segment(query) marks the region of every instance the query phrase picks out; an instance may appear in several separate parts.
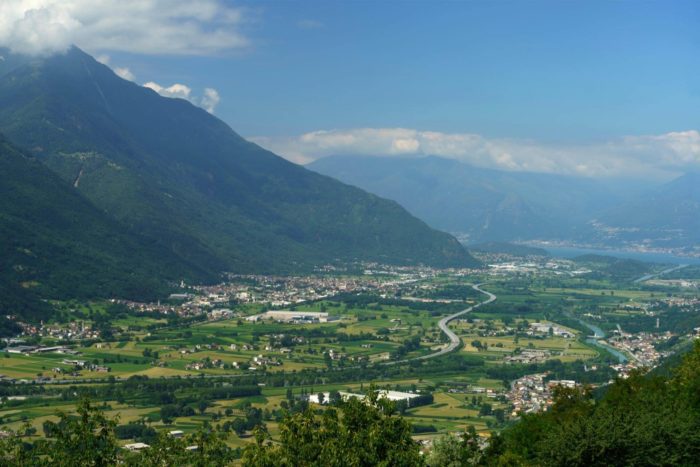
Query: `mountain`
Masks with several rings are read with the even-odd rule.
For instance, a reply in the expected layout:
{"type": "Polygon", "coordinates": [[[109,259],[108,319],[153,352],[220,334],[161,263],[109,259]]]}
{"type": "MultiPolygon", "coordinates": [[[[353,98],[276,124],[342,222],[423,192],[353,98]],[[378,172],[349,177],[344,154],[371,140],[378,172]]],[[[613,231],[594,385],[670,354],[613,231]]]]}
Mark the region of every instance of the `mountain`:
{"type": "Polygon", "coordinates": [[[50,309],[39,297],[63,298],[76,297],[154,297],[163,290],[163,283],[155,278],[174,280],[189,272],[202,280],[213,279],[204,272],[185,264],[174,255],[144,239],[131,235],[120,225],[94,206],[76,190],[34,158],[20,151],[0,135],[0,242],[2,249],[0,260],[0,309],[3,315],[17,313],[29,318],[44,318],[50,309]]]}
{"type": "Polygon", "coordinates": [[[500,171],[474,167],[455,160],[433,157],[410,158],[333,156],[317,160],[307,166],[311,169],[365,189],[373,193],[398,201],[412,213],[436,228],[466,235],[470,242],[522,240],[541,238],[579,237],[587,234],[586,221],[611,203],[621,199],[620,195],[601,183],[589,179],[551,174],[500,171]]]}
{"type": "Polygon", "coordinates": [[[151,251],[173,259],[186,279],[227,271],[253,273],[302,271],[327,262],[360,260],[399,264],[425,264],[437,266],[468,266],[477,264],[455,238],[432,229],[396,204],[289,162],[243,139],[222,121],[184,100],[165,98],[151,90],[117,77],[110,69],[75,47],[66,53],[46,58],[19,57],[3,52],[6,59],[0,62],[0,130],[14,143],[26,149],[91,205],[122,232],[148,245],[151,251]]]}
{"type": "Polygon", "coordinates": [[[603,212],[597,219],[601,225],[601,231],[612,239],[624,242],[641,241],[650,242],[657,246],[678,247],[692,246],[700,242],[700,173],[687,173],[659,187],[654,187],[645,193],[603,212]]]}

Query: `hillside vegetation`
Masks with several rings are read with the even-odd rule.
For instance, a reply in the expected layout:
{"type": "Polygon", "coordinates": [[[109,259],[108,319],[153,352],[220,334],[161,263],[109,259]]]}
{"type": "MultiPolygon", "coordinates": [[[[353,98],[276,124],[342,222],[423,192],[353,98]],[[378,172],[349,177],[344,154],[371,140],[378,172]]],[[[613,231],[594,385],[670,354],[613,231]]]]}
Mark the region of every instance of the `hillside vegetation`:
{"type": "Polygon", "coordinates": [[[476,263],[451,235],[435,231],[396,204],[297,166],[241,138],[222,121],[182,99],[163,98],[153,91],[123,79],[75,47],[65,54],[42,59],[8,60],[5,66],[0,65],[0,129],[14,142],[31,151],[50,168],[116,221],[196,268],[214,273],[224,270],[261,273],[296,271],[335,261],[377,261],[396,264],[427,264],[437,266],[468,266],[476,263]]]}

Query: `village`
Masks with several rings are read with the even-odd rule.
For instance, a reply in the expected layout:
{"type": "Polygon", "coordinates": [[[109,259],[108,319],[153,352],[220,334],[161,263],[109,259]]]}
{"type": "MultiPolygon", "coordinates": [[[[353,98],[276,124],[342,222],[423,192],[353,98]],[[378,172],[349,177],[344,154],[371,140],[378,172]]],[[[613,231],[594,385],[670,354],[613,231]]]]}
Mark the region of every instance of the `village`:
{"type": "Polygon", "coordinates": [[[552,405],[554,392],[557,387],[572,388],[580,387],[581,385],[571,380],[547,380],[549,373],[538,373],[524,376],[516,380],[511,383],[511,388],[506,394],[507,399],[510,403],[512,407],[511,416],[516,417],[520,415],[546,410],[552,405]]]}

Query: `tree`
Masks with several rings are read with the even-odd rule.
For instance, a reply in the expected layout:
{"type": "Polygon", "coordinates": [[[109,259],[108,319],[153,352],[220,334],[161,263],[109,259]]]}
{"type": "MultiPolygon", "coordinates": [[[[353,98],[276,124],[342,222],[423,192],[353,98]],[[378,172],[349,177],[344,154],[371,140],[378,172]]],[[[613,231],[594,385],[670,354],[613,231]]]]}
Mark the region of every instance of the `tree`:
{"type": "Polygon", "coordinates": [[[117,455],[119,448],[113,431],[117,421],[107,419],[101,411],[90,404],[90,400],[82,399],[77,408],[78,417],[61,412],[56,428],[52,430],[56,441],[44,444],[43,454],[47,457],[49,465],[64,466],[80,465],[85,466],[98,466],[113,465],[117,463],[117,455]]]}
{"type": "Polygon", "coordinates": [[[556,388],[552,408],[545,413],[524,415],[519,422],[505,429],[500,437],[493,438],[485,454],[489,464],[518,463],[522,464],[579,466],[602,465],[696,465],[700,454],[700,340],[668,378],[663,372],[643,374],[635,371],[626,379],[619,379],[607,387],[603,396],[595,401],[590,391],[571,388],[556,388]]]}
{"type": "Polygon", "coordinates": [[[329,393],[329,404],[334,406],[338,405],[342,402],[342,398],[340,394],[337,390],[334,390],[329,393]]]}
{"type": "Polygon", "coordinates": [[[244,434],[246,430],[246,421],[241,418],[235,418],[232,424],[232,428],[238,436],[240,436],[244,434]]]}
{"type": "Polygon", "coordinates": [[[446,434],[434,440],[432,448],[427,456],[426,461],[427,464],[432,467],[462,467],[461,456],[462,444],[460,438],[451,434],[446,434]]]}
{"type": "Polygon", "coordinates": [[[174,420],[174,418],[178,416],[179,412],[176,406],[172,405],[168,405],[161,407],[160,412],[161,419],[163,423],[167,425],[171,424],[174,420]]]}
{"type": "Polygon", "coordinates": [[[479,441],[479,437],[472,425],[467,430],[459,436],[448,434],[436,439],[433,444],[433,446],[426,459],[427,463],[430,467],[459,467],[467,465],[479,465],[483,457],[479,441]]]}
{"type": "Polygon", "coordinates": [[[504,410],[499,408],[500,409],[494,409],[492,413],[498,423],[502,423],[501,424],[505,422],[505,414],[504,410]]]}
{"type": "Polygon", "coordinates": [[[487,403],[484,403],[480,408],[479,412],[479,416],[487,416],[492,414],[492,405],[487,403]]]}
{"type": "MultiPolygon", "coordinates": [[[[0,465],[15,466],[29,466],[37,463],[36,452],[30,446],[23,442],[19,433],[15,433],[11,431],[6,431],[6,436],[0,438],[0,465]]],[[[27,427],[27,424],[23,429],[27,427]]]]}
{"type": "Polygon", "coordinates": [[[411,439],[411,428],[408,422],[396,414],[394,404],[384,398],[379,399],[377,391],[371,390],[364,400],[353,398],[341,403],[338,408],[331,407],[318,416],[309,410],[289,416],[280,423],[280,444],[273,445],[267,442],[268,436],[263,430],[256,430],[256,442],[246,446],[243,459],[244,465],[269,466],[331,466],[415,466],[423,464],[418,445],[411,439]]]}

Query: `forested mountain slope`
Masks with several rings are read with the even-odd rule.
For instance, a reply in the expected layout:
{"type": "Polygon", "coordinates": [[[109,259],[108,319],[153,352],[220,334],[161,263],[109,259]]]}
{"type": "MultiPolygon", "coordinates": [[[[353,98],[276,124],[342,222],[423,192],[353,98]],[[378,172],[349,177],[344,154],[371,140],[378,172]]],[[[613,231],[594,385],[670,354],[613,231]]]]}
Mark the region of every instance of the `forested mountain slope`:
{"type": "Polygon", "coordinates": [[[177,256],[182,263],[213,274],[224,270],[242,272],[274,272],[297,271],[328,262],[362,260],[401,264],[428,264],[438,266],[468,266],[476,263],[453,237],[430,228],[396,204],[297,166],[241,138],[223,122],[185,100],[165,98],[151,90],[117,77],[111,70],[75,47],[65,54],[37,59],[10,56],[0,64],[0,128],[13,142],[30,151],[111,218],[128,228],[130,232],[177,256]]]}

